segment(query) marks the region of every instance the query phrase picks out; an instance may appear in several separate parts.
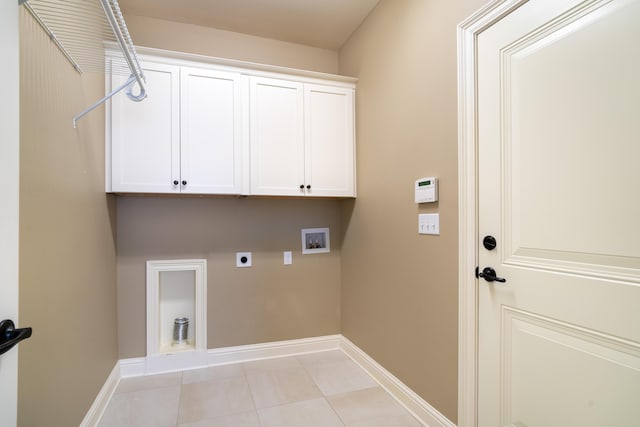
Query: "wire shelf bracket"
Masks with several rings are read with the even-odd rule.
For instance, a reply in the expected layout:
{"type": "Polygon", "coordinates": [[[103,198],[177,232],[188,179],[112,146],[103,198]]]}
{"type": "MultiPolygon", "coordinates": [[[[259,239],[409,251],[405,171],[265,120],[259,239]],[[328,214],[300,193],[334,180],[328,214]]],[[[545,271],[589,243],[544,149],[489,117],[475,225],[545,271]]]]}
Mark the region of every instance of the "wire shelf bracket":
{"type": "Polygon", "coordinates": [[[19,5],[23,5],[47,34],[52,41],[60,50],[77,72],[81,73],[86,69],[95,68],[104,73],[103,42],[113,37],[121,49],[123,58],[130,75],[126,82],[75,116],[72,123],[75,129],[79,120],[118,93],[124,90],[129,99],[136,102],[144,100],[147,95],[145,77],[117,0],[18,0],[19,5]],[[136,94],[133,89],[136,85],[138,89],[136,94]],[[97,20],[101,21],[96,25],[97,20]]]}
{"type": "Polygon", "coordinates": [[[120,9],[117,0],[100,0],[106,16],[131,72],[130,78],[122,85],[77,115],[73,119],[73,127],[77,128],[77,121],[109,99],[124,89],[129,99],[133,101],[139,102],[146,98],[147,94],[144,76],[133,44],[120,9]],[[138,84],[139,92],[136,96],[132,91],[134,81],[138,84]]]}

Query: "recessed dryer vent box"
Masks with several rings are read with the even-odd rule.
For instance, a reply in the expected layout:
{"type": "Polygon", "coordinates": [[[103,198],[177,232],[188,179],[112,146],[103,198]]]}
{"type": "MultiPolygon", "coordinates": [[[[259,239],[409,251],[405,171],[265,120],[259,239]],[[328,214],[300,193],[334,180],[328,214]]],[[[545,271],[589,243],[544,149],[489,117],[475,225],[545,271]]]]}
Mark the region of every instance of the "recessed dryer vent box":
{"type": "Polygon", "coordinates": [[[301,233],[302,249],[302,254],[325,253],[330,252],[330,237],[329,228],[313,228],[311,229],[302,229],[301,233]]]}

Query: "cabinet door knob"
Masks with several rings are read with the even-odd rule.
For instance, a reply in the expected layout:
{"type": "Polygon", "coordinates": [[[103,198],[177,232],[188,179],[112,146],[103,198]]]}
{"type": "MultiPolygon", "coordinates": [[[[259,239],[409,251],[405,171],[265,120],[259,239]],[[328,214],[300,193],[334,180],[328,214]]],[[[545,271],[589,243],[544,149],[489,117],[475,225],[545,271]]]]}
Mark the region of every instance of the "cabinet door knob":
{"type": "Polygon", "coordinates": [[[311,185],[307,185],[306,187],[309,191],[311,189],[311,185]]]}
{"type": "Polygon", "coordinates": [[[186,186],[187,185],[187,181],[185,180],[183,180],[182,183],[183,186],[186,186]]]}
{"type": "Polygon", "coordinates": [[[179,182],[178,180],[174,180],[173,183],[174,186],[176,186],[180,183],[179,182]]]}
{"type": "Polygon", "coordinates": [[[304,185],[302,184],[300,184],[299,188],[302,189],[304,189],[304,185]]]}

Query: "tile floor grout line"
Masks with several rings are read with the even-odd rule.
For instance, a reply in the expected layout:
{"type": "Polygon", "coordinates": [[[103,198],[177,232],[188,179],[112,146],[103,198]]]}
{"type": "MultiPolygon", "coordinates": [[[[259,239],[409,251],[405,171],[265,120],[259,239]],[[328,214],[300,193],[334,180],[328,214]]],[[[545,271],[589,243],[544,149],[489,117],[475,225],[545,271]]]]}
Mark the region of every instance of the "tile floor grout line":
{"type": "Polygon", "coordinates": [[[244,362],[240,364],[243,373],[243,377],[247,385],[252,400],[254,411],[260,427],[263,427],[262,424],[255,399],[253,392],[253,391],[249,382],[247,371],[246,372],[245,366],[246,362],[245,364],[244,362]]]}
{"type": "Polygon", "coordinates": [[[175,426],[178,427],[179,423],[180,416],[180,412],[182,396],[184,376],[184,371],[180,371],[180,390],[178,396],[178,401],[177,403],[178,407],[176,413],[176,421],[175,426]]]}
{"type": "Polygon", "coordinates": [[[343,427],[347,427],[346,421],[340,416],[335,409],[327,397],[325,395],[325,401],[326,399],[327,403],[342,425],[343,427]]]}

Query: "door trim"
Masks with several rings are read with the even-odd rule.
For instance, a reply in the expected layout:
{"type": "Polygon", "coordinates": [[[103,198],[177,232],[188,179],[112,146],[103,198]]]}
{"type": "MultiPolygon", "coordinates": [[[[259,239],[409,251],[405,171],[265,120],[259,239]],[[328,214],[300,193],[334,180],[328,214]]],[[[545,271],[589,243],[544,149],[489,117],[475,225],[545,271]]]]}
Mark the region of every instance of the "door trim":
{"type": "Polygon", "coordinates": [[[477,280],[474,273],[478,258],[477,195],[477,139],[477,39],[479,34],[529,0],[493,0],[457,26],[458,96],[458,156],[459,248],[458,275],[459,279],[458,374],[458,427],[477,427],[478,369],[478,307],[477,280]]]}
{"type": "MultiPolygon", "coordinates": [[[[0,267],[2,274],[0,281],[0,320],[9,319],[19,325],[19,220],[20,148],[20,62],[19,54],[20,48],[19,32],[20,22],[19,5],[15,0],[0,4],[0,50],[6,64],[0,71],[0,77],[6,84],[3,90],[3,99],[0,108],[0,129],[4,130],[0,150],[0,178],[4,184],[2,194],[2,205],[0,209],[0,267]]],[[[0,414],[2,414],[2,424],[17,425],[18,389],[18,348],[14,348],[0,356],[0,414]]]]}

